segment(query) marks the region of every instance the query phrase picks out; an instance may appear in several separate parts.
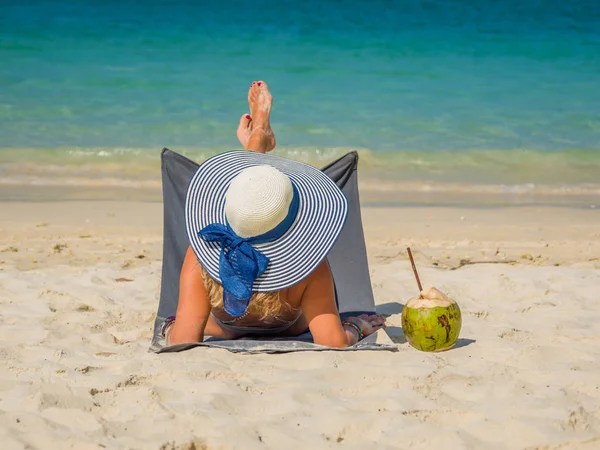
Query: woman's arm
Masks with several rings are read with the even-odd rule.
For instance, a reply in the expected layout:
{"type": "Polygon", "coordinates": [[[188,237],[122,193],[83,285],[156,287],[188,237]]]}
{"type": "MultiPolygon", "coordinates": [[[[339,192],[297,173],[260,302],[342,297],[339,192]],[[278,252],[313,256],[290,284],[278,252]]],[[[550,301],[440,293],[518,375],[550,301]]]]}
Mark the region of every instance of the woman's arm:
{"type": "Polygon", "coordinates": [[[179,301],[176,316],[176,320],[169,328],[167,333],[168,339],[168,345],[201,341],[204,337],[204,333],[211,309],[210,302],[201,276],[199,264],[191,247],[188,247],[180,275],[180,284],[179,301]]]}
{"type": "Polygon", "coordinates": [[[301,308],[308,324],[315,343],[321,345],[339,348],[347,347],[355,344],[358,340],[358,332],[351,326],[343,326],[340,319],[335,301],[335,293],[333,279],[328,263],[325,259],[307,279],[307,284],[303,293],[301,303],[301,308]]]}

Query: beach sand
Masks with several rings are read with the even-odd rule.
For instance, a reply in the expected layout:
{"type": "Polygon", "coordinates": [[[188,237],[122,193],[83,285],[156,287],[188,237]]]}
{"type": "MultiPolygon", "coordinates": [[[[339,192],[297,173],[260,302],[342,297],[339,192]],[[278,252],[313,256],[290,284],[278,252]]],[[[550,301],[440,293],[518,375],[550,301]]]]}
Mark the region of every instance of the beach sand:
{"type": "Polygon", "coordinates": [[[2,450],[31,448],[116,449],[313,449],[481,448],[600,449],[600,210],[523,207],[485,209],[420,207],[400,208],[362,208],[377,310],[388,317],[388,333],[397,344],[399,352],[312,352],[275,355],[238,355],[223,350],[200,348],[181,353],[158,355],[147,352],[158,300],[162,247],[162,205],[149,202],[63,202],[55,203],[0,203],[0,441],[2,450]],[[406,343],[400,325],[401,306],[418,291],[404,249],[411,245],[424,286],[436,286],[457,300],[463,312],[463,329],[456,349],[436,354],[418,352],[406,343]]]}

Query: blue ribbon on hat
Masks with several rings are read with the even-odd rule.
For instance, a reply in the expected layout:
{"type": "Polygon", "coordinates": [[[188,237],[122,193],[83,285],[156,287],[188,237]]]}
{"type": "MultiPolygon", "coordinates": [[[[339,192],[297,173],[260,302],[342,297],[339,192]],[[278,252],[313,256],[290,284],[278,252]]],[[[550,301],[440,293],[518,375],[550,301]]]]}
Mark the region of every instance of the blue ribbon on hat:
{"type": "Polygon", "coordinates": [[[246,238],[239,237],[231,228],[229,222],[225,225],[218,223],[210,224],[198,232],[199,237],[208,242],[215,242],[221,245],[219,264],[219,275],[224,288],[223,297],[224,308],[227,313],[234,317],[241,315],[247,310],[255,280],[265,272],[269,264],[269,258],[259,251],[253,245],[271,242],[283,236],[293,224],[299,210],[299,196],[296,188],[292,182],[293,197],[286,217],[273,229],[263,234],[246,238]]]}

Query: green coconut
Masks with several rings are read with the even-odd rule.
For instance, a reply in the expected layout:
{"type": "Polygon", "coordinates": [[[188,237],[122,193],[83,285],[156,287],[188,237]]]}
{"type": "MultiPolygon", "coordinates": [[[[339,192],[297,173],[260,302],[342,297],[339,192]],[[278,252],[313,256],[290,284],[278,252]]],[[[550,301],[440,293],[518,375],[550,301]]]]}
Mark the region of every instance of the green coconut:
{"type": "Polygon", "coordinates": [[[430,288],[421,292],[421,296],[412,298],[404,306],[401,317],[403,331],[409,343],[418,350],[432,352],[437,352],[447,350],[454,346],[458,338],[462,322],[460,308],[456,302],[435,288],[430,288]]]}

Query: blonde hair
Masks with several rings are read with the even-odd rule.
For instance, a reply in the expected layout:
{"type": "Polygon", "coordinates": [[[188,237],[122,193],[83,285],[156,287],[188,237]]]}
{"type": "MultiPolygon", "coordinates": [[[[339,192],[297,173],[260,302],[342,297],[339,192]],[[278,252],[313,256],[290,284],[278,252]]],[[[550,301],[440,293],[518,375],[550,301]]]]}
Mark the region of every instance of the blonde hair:
{"type": "MultiPolygon", "coordinates": [[[[283,313],[292,310],[290,305],[281,301],[281,291],[273,292],[254,292],[251,297],[247,311],[251,315],[259,317],[260,321],[270,318],[275,318],[283,313]]],[[[223,299],[223,286],[211,277],[208,274],[202,266],[198,263],[198,267],[212,307],[216,309],[224,310],[223,299]]]]}

